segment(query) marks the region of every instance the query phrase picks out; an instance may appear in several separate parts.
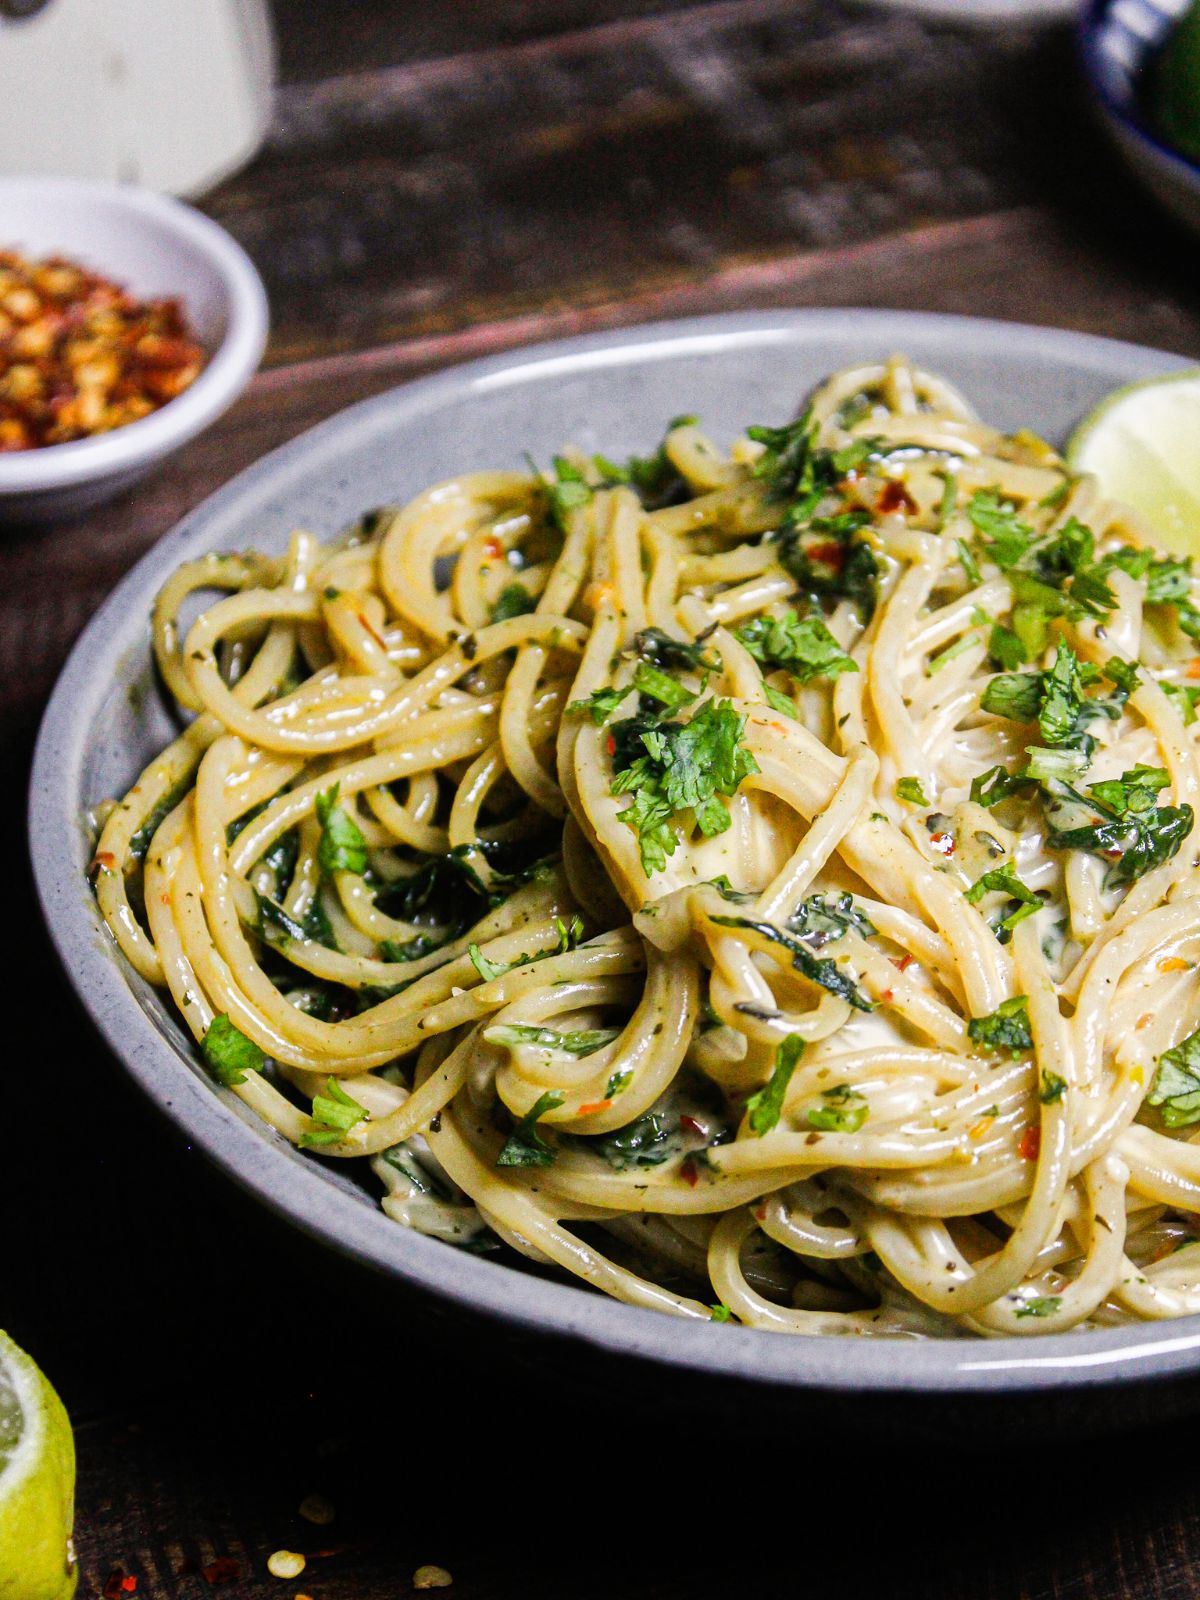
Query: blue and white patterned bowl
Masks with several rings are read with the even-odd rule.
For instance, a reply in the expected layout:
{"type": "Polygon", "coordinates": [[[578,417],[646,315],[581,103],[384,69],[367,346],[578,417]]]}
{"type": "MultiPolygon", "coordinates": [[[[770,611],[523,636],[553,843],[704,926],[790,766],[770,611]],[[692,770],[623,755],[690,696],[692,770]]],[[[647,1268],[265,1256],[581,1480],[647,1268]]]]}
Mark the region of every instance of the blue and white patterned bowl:
{"type": "Polygon", "coordinates": [[[1142,79],[1149,63],[1192,0],[1091,0],[1082,17],[1079,36],[1084,71],[1109,131],[1132,169],[1161,202],[1191,229],[1200,233],[1200,164],[1166,145],[1148,124],[1141,103],[1142,79]]]}

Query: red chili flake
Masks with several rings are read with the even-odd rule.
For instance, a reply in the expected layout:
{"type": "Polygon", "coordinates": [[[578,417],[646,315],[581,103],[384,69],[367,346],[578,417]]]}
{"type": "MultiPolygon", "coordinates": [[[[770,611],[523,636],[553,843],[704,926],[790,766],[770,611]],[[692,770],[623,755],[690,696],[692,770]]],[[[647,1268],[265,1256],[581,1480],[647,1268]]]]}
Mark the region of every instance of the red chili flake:
{"type": "Polygon", "coordinates": [[[129,1575],[123,1579],[121,1586],[122,1590],[127,1593],[132,1593],[137,1590],[138,1582],[137,1576],[129,1575]]]}
{"type": "Polygon", "coordinates": [[[504,544],[497,535],[491,535],[484,540],[483,549],[489,560],[495,561],[502,558],[504,554],[504,544]]]}
{"type": "Polygon", "coordinates": [[[695,1187],[699,1178],[697,1166],[691,1158],[687,1158],[682,1164],[680,1170],[681,1175],[690,1187],[695,1187]]]}
{"type": "Polygon", "coordinates": [[[606,1098],[598,1101],[581,1104],[576,1114],[579,1116],[583,1116],[604,1111],[610,1108],[613,1102],[611,1098],[606,1098]]]}
{"type": "Polygon", "coordinates": [[[901,959],[891,958],[893,964],[901,973],[905,972],[914,959],[912,953],[906,953],[901,959]]]}
{"type": "Polygon", "coordinates": [[[615,734],[609,733],[606,743],[607,752],[611,756],[615,755],[616,747],[615,734]]]}
{"type": "Polygon", "coordinates": [[[931,835],[930,842],[933,848],[939,853],[949,857],[956,851],[956,841],[954,835],[950,833],[940,832],[931,835]]]}
{"type": "Polygon", "coordinates": [[[841,571],[846,559],[846,548],[840,542],[830,541],[808,547],[804,552],[810,560],[816,560],[830,567],[836,572],[841,571]]]}
{"type": "Polygon", "coordinates": [[[122,1600],[123,1594],[135,1592],[137,1587],[137,1577],[126,1574],[123,1567],[117,1566],[110,1571],[101,1591],[104,1600],[122,1600]]]}
{"type": "Polygon", "coordinates": [[[877,510],[881,513],[891,513],[902,509],[911,513],[917,509],[916,503],[903,484],[897,480],[887,480],[877,500],[877,510]]]}
{"type": "Polygon", "coordinates": [[[239,1562],[228,1556],[218,1558],[201,1569],[202,1575],[208,1584],[213,1587],[230,1585],[238,1582],[241,1575],[239,1562]]]}
{"type": "Polygon", "coordinates": [[[691,1115],[683,1114],[679,1118],[680,1128],[684,1131],[700,1137],[706,1137],[706,1131],[701,1123],[691,1115]]]}
{"type": "Polygon", "coordinates": [[[763,1201],[753,1208],[753,1216],[760,1222],[765,1220],[767,1212],[766,1202],[763,1201]]]}
{"type": "Polygon", "coordinates": [[[1025,1130],[1018,1146],[1018,1154],[1022,1160],[1033,1161],[1037,1159],[1040,1151],[1040,1128],[1035,1125],[1028,1125],[1025,1130]]]}
{"type": "Polygon", "coordinates": [[[93,873],[101,869],[112,870],[115,866],[115,856],[110,852],[100,852],[93,858],[89,870],[93,873]]]}
{"type": "Polygon", "coordinates": [[[880,1000],[884,1003],[890,1003],[894,998],[894,991],[890,988],[880,992],[880,1000]]]}

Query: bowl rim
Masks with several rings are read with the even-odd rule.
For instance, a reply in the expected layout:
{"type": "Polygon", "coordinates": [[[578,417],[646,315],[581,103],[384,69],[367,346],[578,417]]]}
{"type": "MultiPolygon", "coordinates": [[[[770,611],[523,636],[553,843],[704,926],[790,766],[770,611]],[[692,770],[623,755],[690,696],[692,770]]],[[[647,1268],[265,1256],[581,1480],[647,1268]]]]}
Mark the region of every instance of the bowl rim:
{"type": "MultiPolygon", "coordinates": [[[[226,326],[223,337],[194,382],[184,392],[144,418],[90,438],[26,450],[0,453],[0,496],[52,491],[106,478],[162,457],[212,423],[239,395],[259,365],[266,343],[269,321],[268,299],[262,280],[246,252],[224,228],[198,210],[170,196],[106,180],[47,177],[1,177],[0,182],[0,215],[7,190],[43,193],[49,205],[68,206],[74,199],[105,203],[116,213],[135,213],[157,224],[165,236],[187,243],[217,271],[225,293],[226,326]]],[[[94,269],[105,273],[103,262],[94,269]]]]}
{"type": "Polygon", "coordinates": [[[1102,111],[1114,122],[1122,133],[1144,146],[1151,156],[1172,168],[1179,177],[1192,185],[1200,186],[1200,163],[1167,143],[1148,127],[1129,100],[1110,91],[1100,60],[1099,36],[1101,25],[1120,0],[1089,0],[1077,24],[1078,50],[1085,78],[1102,111]]]}
{"type": "Polygon", "coordinates": [[[147,648],[140,622],[156,586],[203,532],[215,548],[244,521],[246,493],[268,494],[280,471],[291,473],[317,450],[396,423],[465,390],[495,390],[561,371],[597,370],[629,360],[801,339],[844,326],[847,317],[880,344],[972,338],[1000,353],[1016,338],[1110,374],[1114,359],[1146,376],[1189,364],[1180,357],[1123,342],[1029,325],[939,314],[843,308],[734,313],[620,328],[508,351],[430,375],[350,406],[263,457],[204,501],[127,573],[85,627],[60,675],[39,729],[30,787],[29,844],[36,890],[50,937],[79,1001],[116,1058],[148,1097],[205,1156],[268,1209],[327,1246],[434,1298],[522,1332],[554,1336],[612,1355],[754,1387],[777,1386],[830,1393],[971,1395],[1043,1391],[1178,1379],[1200,1367],[1200,1316],[1113,1329],[988,1340],[909,1341],[766,1335],[759,1330],[674,1318],[468,1254],[396,1225],[329,1177],[202,1076],[139,1000],[84,879],[86,846],[78,810],[88,736],[110,687],[110,672],[126,650],[147,648]]]}

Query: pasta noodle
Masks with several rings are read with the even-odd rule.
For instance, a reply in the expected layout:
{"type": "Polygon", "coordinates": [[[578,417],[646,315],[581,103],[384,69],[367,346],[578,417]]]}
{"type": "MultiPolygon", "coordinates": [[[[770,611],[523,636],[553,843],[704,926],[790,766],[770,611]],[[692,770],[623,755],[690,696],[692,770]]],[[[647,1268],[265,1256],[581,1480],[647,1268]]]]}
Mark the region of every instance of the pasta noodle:
{"type": "Polygon", "coordinates": [[[105,817],[92,862],[99,907],[132,968],[169,991],[215,1079],[311,1159],[354,1162],[395,1221],[472,1251],[507,1249],[635,1305],[787,1332],[920,1337],[1043,1333],[1200,1311],[1200,1146],[1200,860],[1191,834],[1200,791],[1196,728],[1200,596],[1188,562],[1155,552],[1150,532],[1030,433],[997,433],[945,382],[898,357],[834,374],[796,424],[752,428],[725,453],[684,418],[647,459],[556,457],[551,470],[465,475],[370,517],[328,546],[297,532],[283,556],[222,555],[188,563],[163,588],[152,619],[157,664],[188,725],[105,817]]]}

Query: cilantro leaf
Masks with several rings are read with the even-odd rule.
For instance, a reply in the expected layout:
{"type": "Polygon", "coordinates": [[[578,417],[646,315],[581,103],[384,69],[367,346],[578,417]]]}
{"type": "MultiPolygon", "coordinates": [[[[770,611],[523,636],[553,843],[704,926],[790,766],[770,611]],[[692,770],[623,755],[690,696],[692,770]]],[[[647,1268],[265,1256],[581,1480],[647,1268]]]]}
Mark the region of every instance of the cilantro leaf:
{"type": "Polygon", "coordinates": [[[1059,1310],[1061,1303],[1061,1296],[1045,1296],[1026,1299],[1017,1308],[1015,1314],[1018,1318],[1030,1317],[1041,1318],[1053,1316],[1059,1310]]]}
{"type": "Polygon", "coordinates": [[[312,1119],[314,1126],[300,1137],[299,1143],[302,1148],[319,1147],[340,1141],[346,1133],[365,1120],[369,1120],[369,1113],[343,1089],[335,1077],[330,1076],[327,1080],[325,1093],[312,1099],[312,1119]]]}
{"type": "Polygon", "coordinates": [[[987,541],[987,552],[1001,569],[1013,568],[1024,555],[1035,536],[1032,528],[1020,520],[1013,506],[1002,500],[996,489],[982,489],[974,493],[966,508],[967,517],[974,527],[987,541]]]}
{"type": "Polygon", "coordinates": [[[1159,686],[1175,706],[1185,726],[1190,726],[1197,721],[1197,704],[1200,700],[1200,685],[1188,685],[1176,684],[1160,680],[1159,686]]]}
{"type": "Polygon", "coordinates": [[[1052,1104],[1061,1099],[1067,1088],[1067,1084],[1065,1078],[1043,1067],[1041,1074],[1041,1086],[1039,1092],[1039,1101],[1043,1104],[1052,1104]]]}
{"type": "Polygon", "coordinates": [[[367,849],[364,837],[355,822],[338,804],[340,784],[336,782],[330,789],[316,795],[315,810],[322,829],[317,855],[318,862],[323,872],[329,875],[338,872],[346,872],[362,876],[367,866],[367,849]]]}
{"type": "Polygon", "coordinates": [[[1163,1120],[1169,1127],[1189,1126],[1200,1121],[1200,1030],[1196,1030],[1159,1058],[1156,1074],[1146,1102],[1161,1109],[1163,1120]]]}
{"type": "MultiPolygon", "coordinates": [[[[655,453],[647,457],[631,457],[623,467],[602,456],[593,457],[594,464],[607,483],[624,483],[634,488],[646,509],[658,509],[688,499],[689,491],[687,483],[667,455],[665,438],[655,453]]],[[[668,434],[676,428],[694,426],[699,419],[691,414],[674,418],[668,425],[668,434]]]]}
{"type": "Polygon", "coordinates": [[[996,765],[973,778],[970,789],[970,800],[988,809],[1013,796],[1030,789],[1031,781],[1024,772],[1009,773],[1002,765],[996,765]]]}
{"type": "Polygon", "coordinates": [[[746,1104],[750,1128],[756,1136],[761,1137],[774,1128],[780,1120],[788,1085],[805,1048],[805,1041],[798,1035],[790,1034],[777,1046],[773,1071],[767,1085],[749,1097],[746,1104]]]}
{"type": "Polygon", "coordinates": [[[1004,917],[996,927],[1002,943],[1008,941],[1002,936],[1009,935],[1018,924],[1041,909],[1042,903],[1040,896],[1021,882],[1011,862],[984,873],[966,893],[965,897],[969,904],[977,904],[988,892],[1001,892],[1018,902],[1017,908],[1004,917]]]}
{"type": "Polygon", "coordinates": [[[1016,632],[1001,624],[997,624],[992,627],[988,645],[989,656],[1001,667],[1012,673],[1029,659],[1025,642],[1016,632]]]}
{"type": "Polygon", "coordinates": [[[868,1119],[869,1105],[865,1097],[855,1091],[847,1084],[841,1084],[823,1092],[822,1099],[826,1103],[819,1107],[810,1109],[807,1114],[808,1126],[816,1130],[849,1133],[857,1132],[868,1119]]]}
{"type": "Polygon", "coordinates": [[[1168,780],[1163,769],[1140,766],[1123,773],[1121,778],[1090,786],[1090,800],[1065,785],[1051,796],[1047,849],[1080,849],[1103,856],[1110,864],[1105,879],[1105,888],[1127,886],[1174,856],[1191,832],[1195,816],[1190,805],[1159,807],[1155,802],[1157,792],[1168,780]],[[1058,825],[1064,815],[1090,805],[1096,821],[1065,827],[1058,825]]]}
{"type": "Polygon", "coordinates": [[[1036,719],[1042,702],[1042,674],[1009,672],[997,676],[988,683],[981,700],[982,709],[991,714],[1022,722],[1030,722],[1036,719]]]}
{"type": "Polygon", "coordinates": [[[602,725],[617,709],[621,703],[633,690],[632,684],[623,689],[605,687],[597,690],[585,698],[571,703],[567,706],[568,713],[576,715],[587,714],[597,726],[602,725]]]}
{"type": "Polygon", "coordinates": [[[649,627],[636,634],[633,643],[634,654],[662,669],[688,670],[716,672],[722,668],[719,654],[706,652],[703,639],[690,642],[676,639],[657,627],[649,627]]]}
{"type": "Polygon", "coordinates": [[[785,668],[799,683],[806,683],[818,676],[835,678],[843,673],[858,671],[857,664],[843,651],[822,619],[816,616],[800,617],[790,609],[777,619],[761,615],[736,631],[735,635],[755,660],[768,669],[785,668]]]}
{"type": "Polygon", "coordinates": [[[906,802],[921,806],[926,806],[930,804],[926,796],[920,779],[913,776],[905,776],[897,780],[895,787],[896,797],[906,802]]]}
{"type": "Polygon", "coordinates": [[[589,503],[592,498],[592,491],[579,468],[564,457],[556,454],[552,459],[555,476],[552,481],[547,482],[543,479],[552,523],[561,531],[565,532],[570,513],[589,503]]]}
{"type": "Polygon", "coordinates": [[[1032,1048],[1033,1043],[1026,996],[1016,996],[1003,1002],[994,1013],[968,1020],[968,1034],[972,1040],[993,1051],[1009,1050],[1015,1055],[1032,1048]]]}
{"type": "Polygon", "coordinates": [[[522,584],[514,582],[507,585],[502,589],[491,609],[490,619],[491,623],[497,623],[535,611],[537,600],[522,584]]]}
{"type": "Polygon", "coordinates": [[[483,1036],[488,1042],[505,1046],[532,1045],[583,1057],[598,1051],[619,1036],[620,1029],[608,1028],[562,1032],[546,1027],[524,1024],[503,1024],[486,1028],[483,1036]]]}
{"type": "Polygon", "coordinates": [[[677,813],[691,809],[701,833],[710,837],[730,827],[729,813],[717,796],[732,796],[744,778],[760,770],[752,755],[740,742],[746,719],[737,713],[730,702],[706,701],[686,723],[639,718],[627,742],[616,737],[623,724],[614,727],[614,766],[618,769],[610,787],[613,794],[632,793],[633,801],[618,817],[637,832],[644,870],[649,874],[662,869],[679,842],[669,822],[677,813]],[[635,736],[646,753],[639,756],[632,753],[635,736]]]}
{"type": "Polygon", "coordinates": [[[819,949],[852,931],[866,938],[873,937],[877,931],[866,915],[859,908],[850,892],[844,891],[837,895],[814,894],[805,899],[789,920],[789,928],[814,949],[819,949]]]}
{"type": "Polygon", "coordinates": [[[817,959],[806,945],[790,933],[771,924],[733,916],[716,916],[710,919],[719,925],[750,930],[770,942],[780,945],[792,954],[792,967],[816,985],[845,1000],[856,1009],[867,1012],[875,1009],[874,1003],[862,993],[851,977],[831,958],[817,959]]]}
{"type": "Polygon", "coordinates": [[[202,1049],[206,1062],[217,1081],[228,1088],[242,1083],[249,1072],[262,1072],[265,1062],[264,1052],[234,1025],[226,1013],[217,1013],[203,1036],[202,1049]]]}
{"type": "Polygon", "coordinates": [[[870,521],[868,514],[855,512],[828,519],[814,519],[807,528],[785,530],[780,543],[780,562],[795,580],[802,592],[818,600],[851,600],[865,620],[873,614],[876,601],[879,565],[869,545],[855,538],[855,534],[870,521]]]}
{"type": "Polygon", "coordinates": [[[536,1126],[543,1116],[563,1103],[565,1097],[557,1091],[546,1091],[539,1097],[531,1108],[516,1124],[497,1156],[496,1163],[497,1167],[545,1167],[553,1164],[556,1153],[552,1145],[542,1138],[536,1126]]]}
{"type": "Polygon", "coordinates": [[[646,662],[641,662],[636,669],[632,685],[641,694],[651,699],[669,711],[676,711],[695,700],[697,695],[687,689],[669,674],[646,662]]]}

